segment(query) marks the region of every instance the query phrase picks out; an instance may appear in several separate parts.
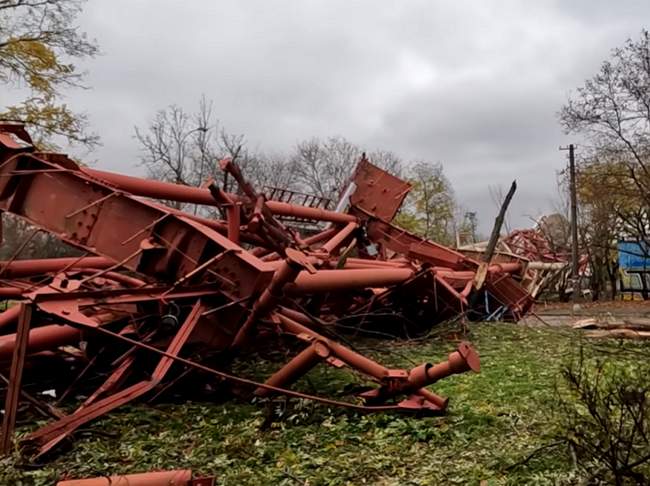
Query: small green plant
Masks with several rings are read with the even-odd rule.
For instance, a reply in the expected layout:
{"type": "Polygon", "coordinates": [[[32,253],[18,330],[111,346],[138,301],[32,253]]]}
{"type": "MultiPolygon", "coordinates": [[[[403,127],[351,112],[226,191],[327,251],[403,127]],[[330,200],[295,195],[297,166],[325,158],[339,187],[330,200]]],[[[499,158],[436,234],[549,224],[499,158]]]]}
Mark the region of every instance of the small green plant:
{"type": "Polygon", "coordinates": [[[603,359],[586,358],[581,349],[577,360],[563,369],[561,373],[568,388],[560,400],[560,438],[567,441],[574,453],[576,465],[584,475],[588,483],[601,482],[618,485],[650,483],[650,380],[650,364],[641,354],[632,359],[616,355],[603,359]]]}

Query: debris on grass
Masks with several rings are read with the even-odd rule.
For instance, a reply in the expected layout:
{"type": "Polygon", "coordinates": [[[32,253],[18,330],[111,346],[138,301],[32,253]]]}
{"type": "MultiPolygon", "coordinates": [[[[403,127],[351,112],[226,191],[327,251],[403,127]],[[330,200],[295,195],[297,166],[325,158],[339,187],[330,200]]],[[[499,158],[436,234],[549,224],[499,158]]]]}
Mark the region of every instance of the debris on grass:
{"type": "MultiPolygon", "coordinates": [[[[558,379],[562,367],[575,358],[580,345],[589,356],[607,358],[615,351],[619,363],[622,349],[629,360],[648,354],[650,349],[645,342],[583,341],[580,332],[562,328],[514,326],[510,324],[491,323],[471,326],[470,337],[483,351],[482,375],[456,375],[440,385],[441,392],[454,389],[453,404],[447,416],[419,418],[394,414],[369,415],[307,403],[271,403],[284,412],[268,418],[269,410],[244,402],[166,404],[154,408],[144,405],[128,406],[91,425],[68,451],[38,469],[23,465],[17,455],[0,463],[0,484],[51,485],[64,474],[81,477],[162,469],[171,466],[192,469],[196,474],[217,476],[217,484],[230,485],[267,484],[345,485],[350,484],[476,484],[484,480],[491,484],[575,484],[578,478],[567,446],[544,447],[557,441],[557,388],[565,386],[558,379]],[[119,431],[119,437],[108,437],[100,433],[106,430],[119,431]]],[[[366,342],[370,354],[398,365],[430,355],[441,356],[439,341],[394,342],[395,354],[371,341],[366,342]]],[[[326,386],[331,393],[340,393],[346,381],[343,376],[336,380],[316,369],[295,387],[326,386]]]]}

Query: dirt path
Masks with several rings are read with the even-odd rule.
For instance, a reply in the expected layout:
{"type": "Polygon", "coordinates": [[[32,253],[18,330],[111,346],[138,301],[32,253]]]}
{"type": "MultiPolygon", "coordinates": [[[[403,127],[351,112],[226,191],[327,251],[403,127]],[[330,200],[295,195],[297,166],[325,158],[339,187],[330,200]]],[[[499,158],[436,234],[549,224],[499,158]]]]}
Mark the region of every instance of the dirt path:
{"type": "Polygon", "coordinates": [[[578,321],[590,318],[601,320],[614,320],[626,318],[650,318],[650,301],[606,301],[602,302],[583,302],[577,305],[570,303],[552,303],[548,304],[540,303],[536,305],[531,314],[521,321],[526,325],[533,325],[570,326],[578,321]]]}

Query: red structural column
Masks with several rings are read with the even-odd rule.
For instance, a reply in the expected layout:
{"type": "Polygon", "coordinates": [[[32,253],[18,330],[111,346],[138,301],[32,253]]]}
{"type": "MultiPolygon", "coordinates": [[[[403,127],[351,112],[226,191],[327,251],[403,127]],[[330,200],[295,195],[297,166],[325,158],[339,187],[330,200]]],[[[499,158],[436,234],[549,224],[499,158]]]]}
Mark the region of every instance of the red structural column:
{"type": "MultiPolygon", "coordinates": [[[[66,325],[60,325],[54,324],[31,329],[28,334],[28,338],[26,348],[29,353],[34,353],[78,342],[81,331],[74,327],[66,325]]],[[[5,360],[13,355],[20,341],[20,335],[17,333],[0,336],[0,361],[5,360]]]]}
{"type": "MultiPolygon", "coordinates": [[[[288,363],[266,380],[265,384],[277,387],[285,387],[291,385],[324,359],[328,357],[330,353],[328,346],[324,342],[314,341],[310,345],[297,355],[288,363]]],[[[263,397],[273,394],[269,389],[259,387],[254,391],[257,396],[263,397]]]]}
{"type": "MultiPolygon", "coordinates": [[[[83,167],[82,172],[93,177],[107,182],[126,192],[136,195],[158,199],[171,200],[213,206],[217,204],[213,197],[208,189],[187,186],[165,182],[151,180],[83,167]]],[[[273,214],[341,223],[353,222],[358,220],[355,216],[345,213],[287,203],[271,200],[266,202],[266,206],[273,214]]],[[[231,198],[238,199],[236,194],[228,194],[231,198]]]]}
{"type": "Polygon", "coordinates": [[[9,383],[5,403],[4,412],[4,416],[2,424],[0,442],[0,454],[5,455],[10,454],[21,387],[23,369],[27,348],[32,311],[32,304],[20,303],[20,309],[19,322],[17,331],[16,340],[10,372],[9,383]]]}
{"type": "Polygon", "coordinates": [[[83,479],[61,481],[57,483],[57,486],[187,486],[191,484],[191,470],[173,470],[171,471],[163,471],[124,475],[119,475],[107,477],[102,477],[83,479]]]}

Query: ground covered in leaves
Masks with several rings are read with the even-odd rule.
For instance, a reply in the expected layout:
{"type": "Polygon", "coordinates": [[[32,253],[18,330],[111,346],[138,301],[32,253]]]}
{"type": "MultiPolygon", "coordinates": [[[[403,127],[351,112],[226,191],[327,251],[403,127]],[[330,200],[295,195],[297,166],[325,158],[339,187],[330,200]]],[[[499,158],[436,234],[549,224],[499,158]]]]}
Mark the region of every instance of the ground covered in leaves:
{"type": "MultiPolygon", "coordinates": [[[[204,403],[124,407],[87,427],[82,434],[77,435],[70,449],[42,466],[30,465],[17,456],[0,461],[0,484],[49,485],[62,477],[82,477],[175,468],[192,468],[196,474],[215,475],[220,485],[279,484],[292,485],[401,484],[574,484],[576,479],[571,456],[565,446],[553,446],[556,437],[557,390],[562,388],[559,369],[574,358],[582,340],[577,332],[564,328],[528,327],[511,324],[471,324],[468,337],[481,353],[482,373],[451,377],[434,386],[436,392],[451,397],[449,412],[443,417],[414,417],[395,414],[364,415],[345,410],[294,401],[267,406],[230,400],[220,404],[204,403]]],[[[447,333],[440,337],[412,342],[365,342],[358,347],[387,364],[407,367],[415,363],[437,360],[456,347],[447,333]]],[[[341,394],[349,378],[343,371],[318,367],[297,387],[309,392],[320,387],[332,395],[341,394]]],[[[607,359],[622,347],[643,354],[650,350],[650,345],[610,341],[587,344],[588,354],[607,359]]],[[[278,366],[265,361],[257,370],[258,374],[278,366]]]]}

